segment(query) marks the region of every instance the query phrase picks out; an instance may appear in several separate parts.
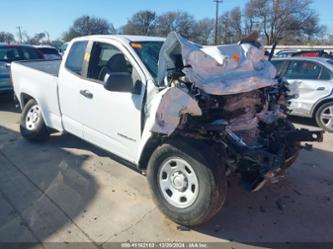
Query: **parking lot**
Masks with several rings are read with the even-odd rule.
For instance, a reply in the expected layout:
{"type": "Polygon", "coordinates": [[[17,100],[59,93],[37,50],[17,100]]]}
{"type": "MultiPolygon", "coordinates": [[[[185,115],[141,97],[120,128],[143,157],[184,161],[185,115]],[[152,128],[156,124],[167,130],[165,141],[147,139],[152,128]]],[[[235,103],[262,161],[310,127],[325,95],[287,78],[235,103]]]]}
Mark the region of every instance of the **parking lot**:
{"type": "MultiPolygon", "coordinates": [[[[241,188],[236,177],[230,179],[228,198],[224,208],[209,224],[190,230],[181,228],[163,216],[151,200],[148,186],[144,176],[112,159],[109,154],[73,136],[55,134],[44,144],[31,144],[22,139],[19,133],[19,111],[9,97],[0,96],[0,242],[60,242],[69,247],[71,242],[91,242],[91,248],[107,248],[108,242],[138,241],[142,242],[165,241],[179,241],[224,242],[231,241],[239,247],[253,246],[263,242],[331,242],[333,234],[333,134],[325,134],[324,143],[315,144],[312,152],[302,151],[298,160],[285,179],[277,184],[269,186],[257,193],[248,193],[241,188]]],[[[297,119],[297,126],[309,126],[313,129],[317,129],[310,121],[297,119]]],[[[41,246],[49,247],[47,243],[41,246]]]]}

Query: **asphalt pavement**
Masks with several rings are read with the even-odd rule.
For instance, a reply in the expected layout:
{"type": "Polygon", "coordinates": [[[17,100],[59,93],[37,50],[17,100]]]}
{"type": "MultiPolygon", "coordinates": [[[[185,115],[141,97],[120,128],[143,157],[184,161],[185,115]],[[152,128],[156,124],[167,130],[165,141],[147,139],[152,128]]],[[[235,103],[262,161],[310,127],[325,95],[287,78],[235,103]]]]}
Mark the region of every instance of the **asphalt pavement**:
{"type": "MultiPolygon", "coordinates": [[[[325,242],[333,242],[333,134],[325,134],[325,141],[320,144],[314,144],[313,152],[302,151],[298,160],[281,182],[271,185],[256,193],[247,193],[239,184],[237,177],[230,177],[228,197],[224,208],[209,224],[193,229],[183,228],[164,217],[152,202],[145,176],[113,159],[110,154],[73,136],[56,134],[52,135],[48,141],[40,144],[33,144],[26,141],[19,134],[20,111],[8,97],[0,96],[0,242],[39,242],[39,245],[32,245],[31,248],[51,248],[56,245],[63,247],[70,248],[78,242],[88,248],[109,248],[113,242],[231,242],[222,244],[234,248],[265,247],[260,243],[325,242]]],[[[298,118],[293,120],[297,126],[318,129],[311,121],[298,118]]]]}

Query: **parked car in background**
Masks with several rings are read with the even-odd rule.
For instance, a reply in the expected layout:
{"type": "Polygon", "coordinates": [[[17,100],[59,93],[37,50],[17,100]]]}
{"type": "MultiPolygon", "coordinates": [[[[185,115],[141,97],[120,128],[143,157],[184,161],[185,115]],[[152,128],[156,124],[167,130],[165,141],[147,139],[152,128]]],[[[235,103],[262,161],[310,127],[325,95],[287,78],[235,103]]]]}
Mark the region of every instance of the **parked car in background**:
{"type": "Polygon", "coordinates": [[[333,132],[333,60],[326,58],[296,57],[289,57],[291,58],[273,59],[272,62],[275,66],[279,75],[283,77],[289,82],[291,93],[297,95],[291,101],[290,110],[291,108],[291,115],[314,118],[319,126],[329,132],[333,132]]]}
{"type": "Polygon", "coordinates": [[[62,56],[63,56],[68,46],[68,42],[65,43],[60,47],[59,52],[61,55],[62,56]]]}
{"type": "Polygon", "coordinates": [[[13,61],[26,60],[42,59],[44,58],[42,54],[35,48],[31,46],[25,45],[9,45],[5,44],[1,45],[0,43],[0,93],[7,93],[12,92],[13,88],[11,83],[10,74],[10,66],[13,61]]]}
{"type": "Polygon", "coordinates": [[[56,48],[55,48],[51,46],[48,46],[43,45],[39,46],[35,46],[43,55],[45,59],[61,59],[62,57],[56,48]]]}
{"type": "Polygon", "coordinates": [[[297,52],[296,52],[291,55],[291,57],[328,57],[329,55],[328,53],[323,50],[305,50],[297,52]]]}
{"type": "Polygon", "coordinates": [[[275,54],[275,57],[282,58],[290,57],[295,53],[299,51],[296,50],[282,50],[278,52],[275,54]]]}

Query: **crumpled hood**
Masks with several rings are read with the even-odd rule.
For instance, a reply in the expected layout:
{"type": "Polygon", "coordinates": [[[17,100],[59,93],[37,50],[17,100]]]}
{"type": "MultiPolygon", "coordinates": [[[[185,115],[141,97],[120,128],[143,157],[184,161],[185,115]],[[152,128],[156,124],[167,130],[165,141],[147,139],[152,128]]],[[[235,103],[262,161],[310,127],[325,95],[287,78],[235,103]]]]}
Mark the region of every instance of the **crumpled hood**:
{"type": "Polygon", "coordinates": [[[198,88],[209,94],[216,95],[226,95],[242,93],[265,87],[274,85],[277,83],[274,79],[276,72],[275,67],[268,61],[264,57],[264,49],[256,47],[248,43],[242,44],[236,44],[216,46],[202,46],[187,40],[175,32],[171,32],[167,38],[160,52],[158,75],[158,82],[159,86],[167,86],[166,77],[169,69],[177,67],[180,59],[184,66],[188,65],[192,66],[182,69],[189,81],[193,82],[198,88]]]}

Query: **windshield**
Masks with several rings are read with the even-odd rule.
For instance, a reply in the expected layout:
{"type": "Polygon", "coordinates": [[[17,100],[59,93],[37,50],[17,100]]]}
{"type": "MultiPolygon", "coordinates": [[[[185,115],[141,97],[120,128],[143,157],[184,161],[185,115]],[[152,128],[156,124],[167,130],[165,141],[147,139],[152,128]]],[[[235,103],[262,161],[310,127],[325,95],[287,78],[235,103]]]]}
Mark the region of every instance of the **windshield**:
{"type": "Polygon", "coordinates": [[[37,50],[37,49],[31,47],[7,46],[1,46],[0,49],[0,62],[9,62],[21,60],[44,59],[43,58],[43,57],[37,50]]]}
{"type": "Polygon", "coordinates": [[[158,71],[158,67],[159,53],[163,44],[163,42],[155,41],[153,42],[135,42],[131,43],[132,48],[133,48],[140,58],[151,74],[154,78],[157,78],[158,71]]]}

